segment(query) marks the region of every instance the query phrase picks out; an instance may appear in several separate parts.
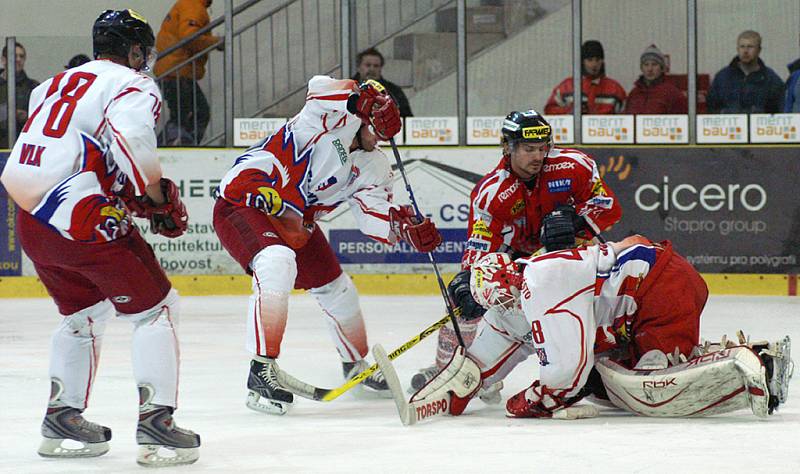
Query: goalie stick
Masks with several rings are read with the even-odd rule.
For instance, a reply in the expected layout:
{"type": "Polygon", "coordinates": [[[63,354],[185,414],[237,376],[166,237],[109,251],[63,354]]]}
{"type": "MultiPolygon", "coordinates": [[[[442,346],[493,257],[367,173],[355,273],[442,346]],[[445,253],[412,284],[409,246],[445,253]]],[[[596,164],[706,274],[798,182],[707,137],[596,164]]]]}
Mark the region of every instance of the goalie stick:
{"type": "MultiPolygon", "coordinates": [[[[301,381],[282,370],[278,368],[277,375],[279,384],[284,388],[299,396],[317,401],[332,401],[359,384],[379,369],[379,364],[374,364],[355,376],[339,387],[332,389],[321,388],[301,381]]],[[[425,338],[434,333],[449,322],[452,317],[448,314],[422,331],[411,339],[400,346],[387,356],[390,361],[395,359],[425,338]]],[[[456,316],[460,315],[461,309],[457,307],[454,311],[456,316]]]]}

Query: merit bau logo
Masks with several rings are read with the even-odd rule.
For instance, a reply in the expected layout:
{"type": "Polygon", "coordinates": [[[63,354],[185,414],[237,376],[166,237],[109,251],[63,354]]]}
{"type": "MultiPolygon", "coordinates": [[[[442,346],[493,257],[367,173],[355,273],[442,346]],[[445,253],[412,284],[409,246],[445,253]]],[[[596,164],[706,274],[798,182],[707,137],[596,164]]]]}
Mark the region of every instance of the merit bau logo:
{"type": "Polygon", "coordinates": [[[797,131],[800,125],[800,117],[796,114],[753,114],[751,117],[750,138],[752,143],[776,143],[799,142],[797,131]]]}
{"type": "Polygon", "coordinates": [[[429,117],[427,118],[411,118],[407,119],[406,143],[410,145],[452,145],[457,144],[458,126],[456,117],[429,117]]]}
{"type": "Polygon", "coordinates": [[[636,143],[670,144],[688,143],[688,116],[684,115],[636,115],[636,143]]]}
{"type": "Polygon", "coordinates": [[[747,114],[729,114],[727,115],[697,115],[698,127],[698,143],[746,143],[748,137],[747,114]]]}
{"type": "Polygon", "coordinates": [[[615,144],[626,143],[633,143],[633,116],[618,116],[614,117],[606,116],[586,115],[583,119],[583,124],[582,131],[583,141],[587,143],[611,143],[615,144]]]}

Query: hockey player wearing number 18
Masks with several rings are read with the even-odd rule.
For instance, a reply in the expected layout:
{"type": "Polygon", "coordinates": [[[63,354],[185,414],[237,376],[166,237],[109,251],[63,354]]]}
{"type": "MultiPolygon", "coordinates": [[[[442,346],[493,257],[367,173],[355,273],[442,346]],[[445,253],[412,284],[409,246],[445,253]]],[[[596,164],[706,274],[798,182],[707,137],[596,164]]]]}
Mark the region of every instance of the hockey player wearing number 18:
{"type": "MultiPolygon", "coordinates": [[[[367,337],[356,288],[342,269],[330,245],[315,221],[343,203],[348,204],[362,233],[375,240],[391,244],[402,240],[421,252],[431,252],[441,241],[441,236],[430,219],[418,220],[409,206],[392,204],[392,172],[387,158],[376,145],[378,136],[386,141],[400,130],[400,116],[396,105],[375,80],[359,84],[352,80],[338,80],[325,76],[315,76],[309,81],[306,103],[302,110],[277,132],[236,159],[235,164],[222,179],[214,212],[214,227],[224,247],[253,279],[247,322],[246,349],[253,355],[249,377],[247,407],[266,413],[285,414],[294,402],[294,396],[279,382],[277,361],[288,315],[289,294],[292,288],[309,290],[319,303],[342,362],[344,375],[348,379],[366,369],[367,337]]],[[[388,395],[386,383],[379,371],[362,382],[366,388],[388,395]]]]}
{"type": "MultiPolygon", "coordinates": [[[[603,182],[593,158],[578,149],[553,147],[551,125],[534,110],[510,112],[506,117],[502,129],[503,155],[498,165],[477,183],[470,196],[469,237],[462,259],[462,269],[449,284],[448,291],[452,300],[461,310],[460,330],[468,348],[484,310],[471,299],[469,288],[470,268],[482,255],[492,252],[505,252],[518,257],[531,255],[543,246],[551,250],[575,246],[576,239],[583,241],[591,239],[595,232],[606,230],[618,221],[623,213],[613,191],[603,182]]],[[[457,344],[455,333],[448,325],[440,329],[435,365],[421,370],[412,378],[411,385],[414,390],[421,388],[450,358],[457,344]]],[[[486,393],[488,400],[500,398],[486,393]]]]}
{"type": "Polygon", "coordinates": [[[155,58],[153,31],[144,18],[133,10],[106,11],[95,21],[92,32],[95,61],[61,72],[32,91],[29,116],[0,179],[20,208],[17,223],[20,242],[63,317],[51,340],[50,361],[51,394],[41,431],[44,437],[38,454],[47,457],[91,457],[107,453],[112,430],[83,418],[95,380],[106,321],[113,315],[133,323],[132,363],[140,400],[136,439],[141,448],[137,462],[150,467],[192,463],[198,459],[199,435],[176,427],[172,415],[177,405],[179,358],[177,331],[180,301],[151,249],[131,221],[130,214],[150,219],[152,230],[171,238],[180,236],[187,229],[187,215],[176,185],[163,176],[156,151],[155,125],[161,111],[161,96],[154,80],[144,73],[155,58]],[[173,451],[165,456],[162,447],[173,451]]]}
{"type": "Polygon", "coordinates": [[[594,405],[573,405],[588,394],[607,399],[618,408],[643,416],[670,417],[708,416],[748,408],[758,417],[765,417],[786,400],[793,367],[788,336],[774,343],[749,341],[740,334],[738,343],[730,341],[712,345],[699,345],[700,316],[709,292],[700,275],[667,242],[655,243],[638,235],[616,242],[551,252],[513,262],[507,254],[495,253],[484,255],[474,266],[471,284],[473,298],[488,309],[478,335],[466,354],[460,349],[447,367],[411,399],[421,405],[449,393],[449,413],[460,414],[478,388],[477,379],[488,385],[502,379],[519,363],[535,352],[540,362],[539,379],[506,402],[508,417],[573,419],[597,416],[594,405]],[[468,388],[462,381],[471,381],[468,388]]]}

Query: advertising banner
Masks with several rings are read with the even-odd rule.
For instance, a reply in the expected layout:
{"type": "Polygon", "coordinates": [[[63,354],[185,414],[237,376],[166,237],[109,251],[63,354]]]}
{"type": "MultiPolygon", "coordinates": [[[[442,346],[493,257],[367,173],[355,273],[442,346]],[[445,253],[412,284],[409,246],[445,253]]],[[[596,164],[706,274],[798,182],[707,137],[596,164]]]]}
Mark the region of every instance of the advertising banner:
{"type": "Polygon", "coordinates": [[[697,143],[701,144],[732,143],[748,143],[748,118],[746,114],[734,114],[718,115],[698,114],[696,118],[697,122],[697,143]]]}
{"type": "Polygon", "coordinates": [[[287,122],[286,118],[234,118],[234,146],[239,147],[250,147],[267,137],[287,122]]]}
{"type": "MultiPolygon", "coordinates": [[[[17,209],[13,200],[8,196],[4,187],[0,183],[0,276],[18,276],[22,274],[21,251],[19,244],[16,237],[16,215],[17,209]]],[[[4,167],[9,154],[8,152],[0,152],[0,172],[4,167]]]]}
{"type": "Polygon", "coordinates": [[[405,136],[405,143],[409,145],[458,145],[458,122],[457,117],[407,117],[405,120],[406,131],[405,136]]]}
{"type": "Polygon", "coordinates": [[[467,145],[499,145],[502,136],[501,131],[504,119],[504,116],[479,116],[473,117],[467,117],[467,145]]]}
{"type": "Polygon", "coordinates": [[[608,234],[608,238],[619,238],[634,233],[641,233],[655,240],[670,239],[681,253],[701,272],[718,273],[797,273],[800,268],[800,204],[793,190],[800,189],[800,162],[797,151],[785,148],[690,148],[587,149],[595,158],[607,183],[620,200],[623,210],[622,220],[608,234]]]}
{"type": "Polygon", "coordinates": [[[545,115],[544,117],[552,127],[553,139],[556,144],[571,144],[575,142],[574,137],[574,115],[545,115]]]}
{"type": "Polygon", "coordinates": [[[584,115],[582,118],[582,139],[583,143],[592,144],[629,144],[634,143],[634,115],[584,115]]]}
{"type": "Polygon", "coordinates": [[[800,134],[797,133],[800,128],[800,114],[752,114],[750,117],[750,143],[800,143],[800,134]]]}
{"type": "Polygon", "coordinates": [[[688,143],[688,115],[636,115],[636,144],[683,144],[688,143]]]}

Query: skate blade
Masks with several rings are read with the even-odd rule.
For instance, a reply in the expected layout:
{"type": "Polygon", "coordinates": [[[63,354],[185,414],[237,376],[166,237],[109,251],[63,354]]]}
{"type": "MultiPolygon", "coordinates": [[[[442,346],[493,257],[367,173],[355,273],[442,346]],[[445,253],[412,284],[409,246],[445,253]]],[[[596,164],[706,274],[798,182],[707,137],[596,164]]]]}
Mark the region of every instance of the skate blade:
{"type": "Polygon", "coordinates": [[[247,397],[246,406],[251,409],[258,412],[275,415],[283,415],[289,412],[293,404],[277,401],[262,397],[255,392],[249,391],[247,397]]]}
{"type": "Polygon", "coordinates": [[[199,457],[199,448],[176,448],[159,445],[140,445],[139,452],[137,458],[137,464],[146,467],[164,467],[191,464],[197,461],[199,457]]]}
{"type": "Polygon", "coordinates": [[[46,458],[74,458],[95,457],[100,456],[109,451],[109,446],[108,442],[86,443],[80,441],[65,439],[44,438],[38,450],[39,455],[46,458]],[[63,445],[65,442],[80,445],[79,447],[71,447],[63,445]]]}

